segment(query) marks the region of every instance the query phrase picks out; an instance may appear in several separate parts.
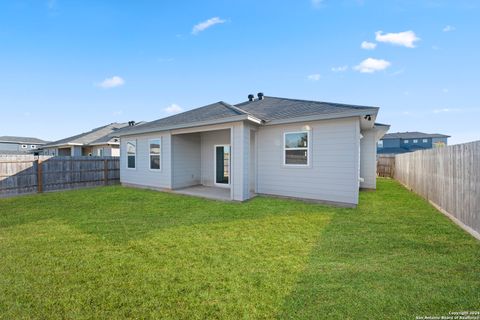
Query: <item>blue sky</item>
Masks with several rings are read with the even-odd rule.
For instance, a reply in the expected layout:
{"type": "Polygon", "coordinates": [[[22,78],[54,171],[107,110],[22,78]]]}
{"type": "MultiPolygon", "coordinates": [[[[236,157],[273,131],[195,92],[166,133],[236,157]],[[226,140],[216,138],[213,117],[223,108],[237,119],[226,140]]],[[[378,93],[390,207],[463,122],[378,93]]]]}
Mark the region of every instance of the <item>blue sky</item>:
{"type": "Polygon", "coordinates": [[[381,107],[378,121],[391,124],[391,131],[419,131],[452,134],[451,144],[480,139],[480,64],[478,60],[480,56],[480,1],[405,0],[379,1],[362,0],[228,1],[73,1],[59,0],[13,1],[1,0],[0,7],[0,135],[34,136],[54,140],[112,122],[135,120],[154,120],[182,110],[186,110],[221,100],[233,103],[244,101],[249,93],[264,92],[266,95],[377,106],[381,107]]]}

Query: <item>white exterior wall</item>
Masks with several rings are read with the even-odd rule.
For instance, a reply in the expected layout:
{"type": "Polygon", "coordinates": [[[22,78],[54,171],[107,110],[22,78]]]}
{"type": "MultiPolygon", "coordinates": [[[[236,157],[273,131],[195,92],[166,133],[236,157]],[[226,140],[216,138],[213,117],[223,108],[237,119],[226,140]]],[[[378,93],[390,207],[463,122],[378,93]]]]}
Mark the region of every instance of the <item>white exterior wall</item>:
{"type": "Polygon", "coordinates": [[[196,133],[186,134],[172,136],[172,148],[171,146],[172,154],[173,173],[172,178],[172,188],[181,188],[200,184],[201,176],[201,152],[200,135],[196,133]]]}
{"type": "Polygon", "coordinates": [[[359,189],[359,151],[360,127],[358,118],[349,118],[292,124],[276,125],[260,127],[257,132],[257,192],[259,193],[337,202],[349,204],[357,204],[359,189]],[[295,131],[301,131],[305,129],[310,129],[310,165],[306,167],[291,167],[283,165],[283,147],[284,132],[295,131]]]}
{"type": "Polygon", "coordinates": [[[208,186],[214,186],[214,182],[215,174],[214,168],[215,156],[214,157],[215,149],[214,150],[215,145],[230,145],[230,129],[224,129],[226,130],[201,132],[201,184],[208,186]]]}
{"type": "Polygon", "coordinates": [[[120,158],[120,164],[121,168],[120,173],[120,179],[121,183],[134,184],[149,187],[171,189],[172,187],[171,162],[171,136],[169,132],[161,132],[157,133],[153,133],[122,137],[120,143],[121,147],[120,158]],[[150,170],[149,155],[149,140],[161,138],[161,170],[150,170]],[[134,169],[128,169],[126,162],[126,145],[127,141],[137,141],[136,168],[134,169]]]}
{"type": "Polygon", "coordinates": [[[375,130],[371,129],[360,132],[364,136],[360,141],[361,159],[360,172],[360,176],[365,180],[362,182],[360,182],[360,187],[363,188],[376,189],[376,150],[377,152],[376,143],[376,134],[375,130]]]}

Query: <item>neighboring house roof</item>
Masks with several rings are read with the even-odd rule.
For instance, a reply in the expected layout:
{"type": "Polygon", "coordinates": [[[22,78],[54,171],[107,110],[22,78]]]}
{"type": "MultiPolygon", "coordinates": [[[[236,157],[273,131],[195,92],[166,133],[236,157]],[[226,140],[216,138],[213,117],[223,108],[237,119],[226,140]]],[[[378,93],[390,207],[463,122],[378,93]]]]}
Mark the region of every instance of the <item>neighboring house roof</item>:
{"type": "Polygon", "coordinates": [[[32,137],[27,137],[9,136],[0,136],[0,142],[5,143],[9,143],[28,144],[45,144],[49,142],[47,141],[32,137]]]}
{"type": "Polygon", "coordinates": [[[272,97],[265,96],[264,99],[244,102],[236,105],[232,105],[222,101],[157,120],[129,128],[126,128],[118,132],[119,135],[125,135],[159,131],[192,126],[220,123],[243,120],[250,120],[259,123],[273,124],[276,123],[294,122],[296,119],[314,117],[317,119],[338,118],[350,116],[358,116],[368,114],[376,115],[378,111],[378,107],[372,107],[323,102],[272,97]]]}
{"type": "Polygon", "coordinates": [[[431,134],[419,132],[398,132],[396,133],[389,133],[384,135],[383,140],[388,139],[413,139],[432,138],[448,138],[451,136],[434,133],[436,134],[431,134]]]}
{"type": "Polygon", "coordinates": [[[128,123],[114,123],[97,128],[93,129],[90,131],[73,136],[52,142],[42,146],[43,148],[48,147],[55,147],[65,145],[76,145],[107,144],[110,140],[115,139],[110,135],[116,130],[128,126],[128,123]]]}

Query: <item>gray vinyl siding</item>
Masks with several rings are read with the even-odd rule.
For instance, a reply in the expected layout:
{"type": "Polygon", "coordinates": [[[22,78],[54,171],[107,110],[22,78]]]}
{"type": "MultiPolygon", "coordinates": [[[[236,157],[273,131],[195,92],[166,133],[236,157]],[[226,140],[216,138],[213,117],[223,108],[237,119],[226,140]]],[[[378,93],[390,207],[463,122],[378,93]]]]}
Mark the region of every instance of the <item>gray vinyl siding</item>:
{"type": "Polygon", "coordinates": [[[259,128],[257,134],[258,152],[257,181],[258,193],[339,202],[351,204],[358,204],[359,170],[359,118],[344,119],[319,121],[285,125],[267,126],[259,128]],[[291,131],[302,131],[306,128],[310,130],[310,165],[306,167],[288,167],[283,164],[283,133],[291,131]]]}
{"type": "Polygon", "coordinates": [[[215,174],[214,169],[214,163],[215,159],[214,155],[215,151],[214,146],[219,145],[225,144],[230,145],[230,129],[225,130],[201,132],[201,183],[206,186],[214,186],[214,178],[215,174]]]}
{"type": "Polygon", "coordinates": [[[361,156],[360,167],[360,176],[365,180],[362,182],[360,182],[360,187],[363,188],[376,189],[376,134],[374,130],[367,130],[360,133],[364,136],[360,141],[360,152],[361,156]]]}
{"type": "Polygon", "coordinates": [[[242,201],[247,199],[250,197],[249,190],[249,169],[250,139],[250,127],[243,123],[239,123],[232,127],[232,169],[231,167],[232,176],[231,183],[233,187],[232,194],[232,200],[242,201]]]}
{"type": "Polygon", "coordinates": [[[201,176],[201,154],[200,135],[196,133],[191,134],[173,135],[172,137],[172,162],[174,162],[172,180],[172,189],[181,188],[200,184],[201,176]]]}
{"type": "Polygon", "coordinates": [[[171,137],[169,132],[160,132],[159,133],[143,134],[142,135],[126,136],[121,138],[120,159],[120,164],[121,168],[120,173],[120,179],[122,183],[132,184],[158,188],[171,189],[172,184],[171,175],[171,137]],[[150,170],[149,149],[149,140],[161,138],[161,170],[150,170]],[[136,154],[136,169],[128,169],[126,166],[126,145],[127,141],[136,141],[137,145],[136,154]]]}
{"type": "Polygon", "coordinates": [[[22,150],[21,145],[12,143],[0,143],[0,151],[20,151],[24,150],[26,151],[28,149],[23,149],[22,150]]]}

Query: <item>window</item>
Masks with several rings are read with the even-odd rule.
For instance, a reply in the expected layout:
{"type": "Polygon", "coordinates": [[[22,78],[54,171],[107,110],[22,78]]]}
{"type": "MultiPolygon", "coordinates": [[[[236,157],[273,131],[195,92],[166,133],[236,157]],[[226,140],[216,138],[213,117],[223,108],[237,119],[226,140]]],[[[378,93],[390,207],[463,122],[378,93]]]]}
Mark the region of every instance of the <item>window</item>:
{"type": "Polygon", "coordinates": [[[410,141],[408,140],[404,140],[404,143],[408,143],[410,141]]]}
{"type": "Polygon", "coordinates": [[[161,140],[159,139],[154,139],[149,141],[149,145],[150,165],[150,169],[153,170],[160,170],[161,168],[160,158],[161,156],[161,140]]]}
{"type": "Polygon", "coordinates": [[[383,140],[379,140],[377,143],[377,145],[379,148],[383,148],[383,140]]]}
{"type": "Polygon", "coordinates": [[[428,139],[423,139],[422,141],[423,143],[427,143],[428,141],[428,139]]]}
{"type": "Polygon", "coordinates": [[[28,146],[24,144],[22,145],[21,146],[22,149],[27,149],[28,147],[28,146]]]}
{"type": "Polygon", "coordinates": [[[128,141],[127,144],[127,168],[131,169],[135,169],[136,167],[136,141],[128,141]]]}
{"type": "Polygon", "coordinates": [[[308,166],[309,162],[309,131],[304,131],[302,132],[288,132],[284,134],[284,165],[304,166],[308,166]]]}
{"type": "Polygon", "coordinates": [[[35,149],[38,147],[35,145],[31,145],[30,147],[31,149],[35,149]]]}
{"type": "Polygon", "coordinates": [[[414,143],[418,143],[418,139],[414,139],[413,142],[414,143]]]}
{"type": "Polygon", "coordinates": [[[99,149],[97,151],[97,156],[103,157],[104,156],[104,152],[103,148],[99,149]]]}

